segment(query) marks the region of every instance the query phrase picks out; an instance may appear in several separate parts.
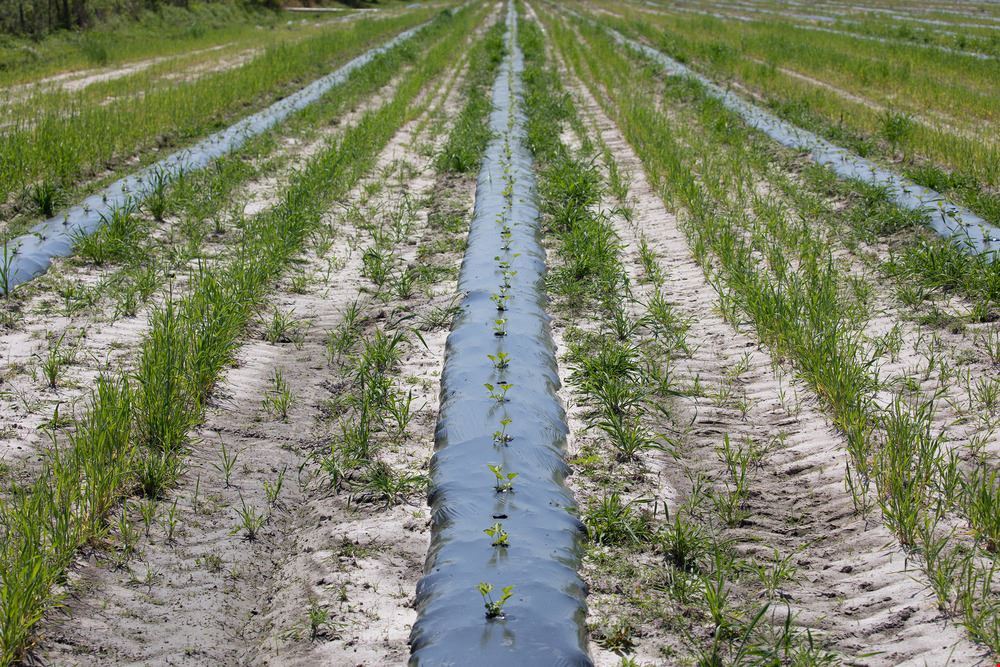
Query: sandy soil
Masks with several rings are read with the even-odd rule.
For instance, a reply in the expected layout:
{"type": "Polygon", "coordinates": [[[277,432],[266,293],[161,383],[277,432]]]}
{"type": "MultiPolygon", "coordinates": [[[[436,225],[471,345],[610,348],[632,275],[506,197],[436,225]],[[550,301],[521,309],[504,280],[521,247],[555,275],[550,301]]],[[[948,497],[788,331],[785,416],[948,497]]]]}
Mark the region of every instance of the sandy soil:
{"type": "MultiPolygon", "coordinates": [[[[440,180],[430,170],[433,142],[443,140],[442,126],[417,119],[408,124],[382,153],[378,168],[326,220],[335,232],[333,248],[323,258],[310,251],[298,269],[311,277],[308,294],[296,294],[284,283],[270,302],[299,319],[304,336],[296,343],[245,342],[236,367],[226,373],[205,422],[192,443],[188,466],[175,497],[180,529],[167,541],[161,521],[141,543],[141,556],[124,569],[109,566],[106,552],[86,555],[74,572],[65,618],[48,620],[40,659],[57,664],[109,664],[316,664],[316,660],[377,664],[404,659],[413,610],[409,607],[429,541],[423,497],[418,494],[397,505],[367,502],[363,497],[332,493],[317,464],[339,430],[323,415],[343,386],[326,359],[325,336],[341,319],[345,307],[359,297],[369,300],[366,310],[368,332],[407,311],[420,316],[451,303],[455,287],[451,277],[404,302],[397,299],[370,301],[369,284],[360,271],[364,233],[354,221],[373,219],[405,193],[413,203],[411,235],[397,249],[399,261],[413,266],[422,247],[440,244],[441,230],[427,224],[430,211],[448,207],[464,213],[471,205],[471,182],[440,180]],[[263,411],[261,399],[272,385],[274,369],[280,369],[296,400],[286,423],[263,411]],[[242,503],[270,516],[254,542],[233,533],[242,503]],[[230,486],[219,469],[222,444],[239,455],[230,486]],[[284,470],[284,485],[278,502],[268,507],[264,484],[274,484],[284,470]],[[313,633],[306,609],[323,609],[330,617],[313,633]],[[432,134],[411,136],[417,124],[432,134]]],[[[385,453],[389,463],[404,472],[422,473],[432,450],[440,367],[447,330],[433,327],[422,334],[427,345],[409,345],[398,373],[403,390],[413,390],[415,414],[404,445],[385,453]]],[[[428,92],[429,114],[455,115],[457,106],[458,67],[428,92]]],[[[462,243],[451,242],[452,251],[434,255],[457,270],[462,243]]]]}
{"type": "Polygon", "coordinates": [[[160,77],[163,83],[180,81],[187,82],[196,80],[209,74],[232,70],[241,67],[248,62],[262,53],[263,49],[251,48],[214,61],[199,64],[181,71],[167,73],[160,77]]]}

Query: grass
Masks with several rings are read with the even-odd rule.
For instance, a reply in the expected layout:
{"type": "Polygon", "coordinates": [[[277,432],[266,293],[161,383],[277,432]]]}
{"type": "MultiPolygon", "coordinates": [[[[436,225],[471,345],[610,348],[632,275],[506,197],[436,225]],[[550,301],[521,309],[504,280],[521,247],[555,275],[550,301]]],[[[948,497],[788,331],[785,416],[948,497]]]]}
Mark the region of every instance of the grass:
{"type": "MultiPolygon", "coordinates": [[[[951,588],[937,586],[949,609],[960,615],[973,638],[997,650],[997,635],[989,631],[997,610],[995,595],[980,596],[993,565],[944,530],[943,518],[958,505],[961,470],[952,464],[933,425],[934,396],[913,401],[897,389],[884,401],[878,392],[888,386],[875,370],[875,359],[865,333],[871,312],[863,282],[845,274],[824,231],[795,216],[795,209],[781,202],[756,196],[755,174],[774,174],[773,149],[765,139],[749,130],[690,81],[669,79],[664,87],[641,59],[623,56],[605,34],[578,23],[587,50],[571,46],[571,32],[556,25],[557,38],[587,82],[606,87],[605,108],[619,124],[667,204],[682,212],[691,249],[719,294],[723,312],[734,322],[748,321],[776,357],[787,360],[820,397],[842,435],[852,462],[846,480],[860,512],[868,512],[873,500],[902,545],[919,558],[931,582],[946,580],[951,588]],[[658,109],[652,90],[659,90],[671,104],[658,109]],[[632,76],[622,80],[620,71],[629,71],[632,76]]],[[[856,215],[865,216],[865,201],[858,201],[856,215]]]]}
{"type": "Polygon", "coordinates": [[[282,31],[281,16],[275,13],[251,10],[236,3],[200,3],[185,10],[170,6],[160,7],[161,11],[146,13],[137,20],[129,18],[113,19],[88,31],[60,32],[35,40],[5,35],[0,44],[0,85],[6,86],[65,71],[115,64],[147,58],[170,56],[227,42],[250,43],[260,38],[260,26],[271,32],[282,31]]]}
{"type": "Polygon", "coordinates": [[[219,374],[232,360],[238,343],[271,285],[285,272],[291,259],[300,251],[332,201],[343,195],[371,168],[379,152],[413,112],[413,100],[449,63],[451,41],[470,31],[478,14],[468,9],[455,17],[441,16],[432,29],[435,40],[423,59],[404,77],[391,100],[369,113],[309,161],[273,208],[248,220],[232,256],[226,263],[203,264],[192,271],[190,293],[178,300],[169,299],[154,315],[135,376],[105,374],[99,380],[90,404],[67,437],[69,441],[51,450],[45,470],[34,483],[13,490],[0,507],[5,534],[0,562],[6,574],[0,594],[2,650],[0,664],[9,664],[20,657],[31,642],[36,623],[59,599],[55,586],[80,545],[106,534],[106,519],[112,509],[144,479],[147,495],[162,493],[181,466],[187,435],[200,416],[219,374]]]}
{"type": "Polygon", "coordinates": [[[996,98],[987,82],[995,77],[996,61],[982,61],[905,46],[896,47],[801,29],[784,22],[745,23],[708,16],[653,14],[614,8],[624,14],[622,19],[602,17],[607,23],[649,43],[716,80],[736,83],[756,96],[781,117],[863,155],[889,163],[920,184],[937,189],[995,224],[1000,222],[1000,201],[994,192],[1000,180],[1000,148],[981,137],[995,121],[996,98]]]}
{"type": "Polygon", "coordinates": [[[387,38],[430,17],[429,11],[416,11],[384,20],[366,20],[329,26],[318,34],[301,41],[273,46],[241,67],[159,87],[150,84],[148,73],[106,84],[122,90],[85,89],[77,93],[59,93],[32,100],[32,113],[15,115],[20,120],[0,136],[0,153],[6,156],[0,171],[0,202],[6,207],[8,217],[34,214],[38,207],[30,203],[33,187],[76,193],[85,185],[109,180],[104,174],[109,169],[117,174],[136,168],[130,161],[137,156],[142,164],[154,159],[151,149],[162,150],[185,145],[202,136],[262,108],[387,38]]]}
{"type": "MultiPolygon", "coordinates": [[[[60,31],[45,37],[20,37],[6,33],[0,36],[0,88],[28,86],[51,78],[81,76],[111,71],[116,67],[158,70],[165,73],[175,66],[199,65],[220,57],[226,58],[249,49],[271,46],[312,36],[348,20],[366,18],[363,14],[349,11],[333,16],[255,10],[248,2],[192,2],[186,8],[163,3],[156,11],[143,12],[138,18],[131,16],[108,20],[85,30],[60,31]]],[[[393,2],[394,7],[384,7],[385,15],[406,13],[400,2],[393,2]]]]}
{"type": "Polygon", "coordinates": [[[456,173],[472,173],[479,168],[480,162],[491,135],[488,125],[488,118],[492,105],[489,93],[497,71],[505,55],[504,30],[502,23],[490,27],[485,39],[469,55],[469,67],[465,84],[467,101],[455,120],[447,141],[436,159],[436,165],[439,171],[448,171],[456,173]]]}
{"type": "MultiPolygon", "coordinates": [[[[811,6],[807,13],[799,14],[780,3],[756,3],[755,7],[760,13],[739,8],[733,16],[773,22],[784,21],[808,29],[811,15],[821,15],[840,20],[836,24],[836,28],[821,28],[829,34],[841,33],[849,36],[885,39],[905,45],[920,46],[942,50],[948,49],[1000,55],[1000,38],[992,30],[955,25],[956,30],[943,30],[938,26],[913,20],[916,13],[935,20],[948,22],[955,21],[968,21],[968,17],[961,18],[947,11],[934,12],[920,6],[900,7],[903,11],[902,15],[890,15],[883,13],[884,9],[873,5],[870,12],[862,13],[846,12],[811,6]],[[909,20],[903,18],[908,14],[909,20]]],[[[664,3],[658,3],[661,9],[668,8],[664,3]]]]}

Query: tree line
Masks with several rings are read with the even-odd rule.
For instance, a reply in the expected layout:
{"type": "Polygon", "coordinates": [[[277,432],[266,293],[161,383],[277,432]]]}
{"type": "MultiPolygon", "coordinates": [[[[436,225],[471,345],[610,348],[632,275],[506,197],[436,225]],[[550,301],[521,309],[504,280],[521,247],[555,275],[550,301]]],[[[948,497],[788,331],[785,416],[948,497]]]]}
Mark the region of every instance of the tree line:
{"type": "MultiPolygon", "coordinates": [[[[191,0],[0,0],[0,32],[10,34],[29,36],[39,36],[61,29],[71,30],[85,28],[106,17],[121,14],[137,17],[144,11],[155,11],[166,5],[188,7],[191,0]]],[[[281,0],[235,0],[247,5],[277,9],[281,6],[281,0]]],[[[234,0],[200,0],[204,2],[233,2],[234,0]]]]}

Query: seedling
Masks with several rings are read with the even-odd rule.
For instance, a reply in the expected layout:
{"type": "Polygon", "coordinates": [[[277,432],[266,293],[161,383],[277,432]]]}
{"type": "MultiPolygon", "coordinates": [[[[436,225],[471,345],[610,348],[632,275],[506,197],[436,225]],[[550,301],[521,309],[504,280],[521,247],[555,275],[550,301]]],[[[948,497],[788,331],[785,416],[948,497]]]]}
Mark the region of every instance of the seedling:
{"type": "Polygon", "coordinates": [[[503,282],[501,283],[502,287],[509,288],[511,287],[511,282],[512,278],[516,277],[518,271],[504,270],[502,273],[503,282]]]}
{"type": "Polygon", "coordinates": [[[236,534],[242,532],[245,540],[253,542],[256,539],[259,532],[268,518],[267,514],[258,512],[255,507],[247,505],[241,494],[240,496],[241,506],[237,511],[240,521],[239,525],[231,531],[231,534],[236,534]]]}
{"type": "Polygon", "coordinates": [[[494,320],[493,331],[495,336],[502,337],[507,335],[506,325],[507,321],[505,318],[499,318],[494,320]]]}
{"type": "Polygon", "coordinates": [[[48,353],[42,361],[42,371],[48,387],[55,389],[59,382],[59,378],[62,368],[65,364],[69,363],[70,359],[62,350],[62,344],[67,333],[63,332],[59,339],[50,344],[48,353]]]}
{"type": "Polygon", "coordinates": [[[156,516],[157,504],[155,499],[147,499],[139,502],[140,513],[143,521],[145,538],[149,538],[151,528],[156,516]]]}
{"type": "Polygon", "coordinates": [[[888,109],[880,115],[880,119],[882,134],[894,152],[912,133],[915,124],[913,118],[907,114],[888,109]]]}
{"type": "Polygon", "coordinates": [[[264,333],[264,339],[271,344],[290,342],[297,342],[302,337],[298,329],[298,323],[294,317],[294,311],[284,312],[275,307],[271,318],[266,323],[264,333]]]}
{"type": "Polygon", "coordinates": [[[277,502],[279,496],[282,489],[283,483],[287,468],[286,466],[278,474],[274,482],[273,483],[268,480],[264,480],[264,487],[265,495],[267,499],[268,505],[273,507],[277,502]]]}
{"type": "Polygon", "coordinates": [[[510,354],[501,351],[496,354],[498,355],[487,355],[493,364],[493,367],[498,370],[503,370],[509,367],[510,359],[510,354]]]}
{"type": "Polygon", "coordinates": [[[493,539],[491,545],[495,547],[505,547],[509,546],[509,535],[503,528],[502,523],[498,522],[487,528],[483,532],[493,539]]]}
{"type": "Polygon", "coordinates": [[[490,298],[495,304],[498,311],[502,312],[507,310],[507,303],[510,299],[509,295],[505,293],[501,294],[493,293],[490,298]]]}
{"type": "Polygon", "coordinates": [[[308,293],[309,285],[309,277],[304,273],[300,273],[293,276],[290,281],[290,292],[297,294],[304,294],[308,293]]]}
{"type": "Polygon", "coordinates": [[[123,504],[121,513],[118,520],[119,538],[121,545],[119,553],[120,564],[127,563],[135,553],[138,536],[129,519],[128,513],[129,509],[129,502],[123,504]]]}
{"type": "Polygon", "coordinates": [[[55,208],[62,202],[62,193],[58,186],[46,180],[31,187],[29,193],[31,199],[41,214],[48,218],[53,217],[55,208]]]}
{"type": "Polygon", "coordinates": [[[783,583],[792,579],[797,567],[791,562],[796,555],[795,551],[784,557],[780,555],[778,550],[774,549],[770,562],[761,562],[748,566],[756,574],[768,598],[773,599],[778,594],[783,583]]]}
{"type": "MultiPolygon", "coordinates": [[[[222,441],[220,455],[221,459],[219,463],[213,464],[215,468],[223,474],[225,485],[227,487],[231,486],[231,478],[238,456],[238,452],[229,453],[224,441],[222,441]]],[[[194,495],[197,497],[197,487],[194,495]]]]}
{"type": "Polygon", "coordinates": [[[713,495],[712,499],[720,516],[729,526],[734,527],[740,525],[747,516],[747,512],[744,506],[748,494],[749,476],[751,465],[751,452],[749,447],[737,446],[732,445],[728,434],[725,434],[722,447],[718,448],[719,461],[725,463],[729,473],[729,479],[724,480],[725,490],[717,494],[713,495]]]}
{"type": "Polygon", "coordinates": [[[362,324],[362,306],[358,301],[354,301],[345,308],[339,325],[327,334],[326,344],[328,359],[331,363],[339,359],[345,354],[353,349],[359,338],[362,324]]]}
{"type": "Polygon", "coordinates": [[[511,383],[503,383],[497,386],[489,383],[485,383],[484,386],[489,392],[489,396],[494,399],[498,404],[507,401],[506,396],[508,392],[513,386],[511,383]]]}
{"type": "Polygon", "coordinates": [[[478,586],[478,590],[483,598],[487,619],[503,618],[503,608],[508,599],[513,595],[513,586],[505,586],[502,590],[502,595],[498,599],[494,601],[491,595],[493,588],[492,584],[485,582],[481,582],[478,586]]]}
{"type": "Polygon", "coordinates": [[[193,491],[191,504],[193,512],[196,514],[199,512],[199,502],[200,480],[200,472],[196,478],[195,487],[193,491]]]}
{"type": "Polygon", "coordinates": [[[390,275],[392,266],[392,259],[390,253],[384,253],[373,247],[366,250],[362,257],[363,268],[362,275],[372,281],[376,286],[381,287],[385,284],[390,275]]]}
{"type": "Polygon", "coordinates": [[[983,350],[994,364],[1000,365],[1000,330],[995,329],[991,329],[975,337],[975,344],[983,350]]]}
{"type": "Polygon", "coordinates": [[[337,494],[343,485],[348,471],[346,456],[335,445],[331,450],[329,455],[320,460],[320,467],[328,475],[330,488],[337,494]]]}
{"type": "Polygon", "coordinates": [[[413,405],[413,391],[411,390],[404,394],[401,392],[392,392],[387,399],[386,411],[393,419],[397,437],[402,437],[414,414],[412,409],[413,405]]]}
{"type": "Polygon", "coordinates": [[[505,251],[509,251],[512,246],[512,235],[508,226],[501,234],[503,242],[500,248],[505,251]]]}
{"type": "Polygon", "coordinates": [[[507,445],[514,438],[507,433],[507,426],[513,421],[509,418],[505,418],[500,421],[501,428],[493,433],[493,438],[494,444],[499,446],[502,445],[507,445]]]}
{"type": "Polygon", "coordinates": [[[308,613],[308,617],[310,626],[311,638],[314,640],[320,637],[322,633],[329,625],[330,621],[329,612],[321,606],[316,599],[311,599],[309,604],[308,613]]]}
{"type": "Polygon", "coordinates": [[[417,272],[410,270],[405,270],[400,273],[393,284],[393,290],[399,298],[405,300],[412,297],[417,280],[417,272]]]}
{"type": "Polygon", "coordinates": [[[289,386],[283,375],[279,369],[275,369],[272,377],[273,387],[265,396],[263,400],[263,407],[273,416],[278,418],[283,421],[287,420],[291,408],[294,403],[294,399],[289,386]]]}
{"type": "MultiPolygon", "coordinates": [[[[512,472],[508,473],[504,473],[502,464],[494,465],[488,464],[488,468],[494,475],[496,479],[495,490],[499,493],[508,493],[513,491],[513,481],[518,475],[518,473],[512,472]]],[[[509,419],[506,420],[509,424],[509,419]]]]}
{"type": "Polygon", "coordinates": [[[365,489],[375,498],[383,500],[389,505],[398,503],[411,494],[422,488],[426,488],[427,480],[425,476],[399,473],[384,461],[376,461],[369,465],[361,482],[361,486],[365,489]]]}
{"type": "Polygon", "coordinates": [[[169,174],[161,169],[155,169],[150,180],[151,189],[146,198],[145,203],[145,207],[152,217],[159,222],[163,222],[167,207],[167,201],[166,190],[169,183],[169,174]]]}
{"type": "Polygon", "coordinates": [[[167,543],[170,543],[174,541],[174,535],[178,524],[177,509],[177,500],[175,499],[167,512],[165,522],[167,543]]]}

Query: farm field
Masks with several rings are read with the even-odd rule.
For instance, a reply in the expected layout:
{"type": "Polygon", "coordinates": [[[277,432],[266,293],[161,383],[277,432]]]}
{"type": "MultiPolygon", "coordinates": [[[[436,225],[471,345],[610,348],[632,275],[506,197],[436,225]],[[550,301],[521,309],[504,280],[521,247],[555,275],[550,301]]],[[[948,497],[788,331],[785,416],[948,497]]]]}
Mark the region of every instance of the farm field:
{"type": "Polygon", "coordinates": [[[13,665],[804,665],[987,665],[1000,661],[1000,269],[994,257],[1000,238],[1000,9],[988,2],[729,0],[442,0],[378,3],[374,9],[239,12],[210,4],[38,40],[33,57],[19,60],[20,37],[0,46],[0,666],[13,665]]]}

